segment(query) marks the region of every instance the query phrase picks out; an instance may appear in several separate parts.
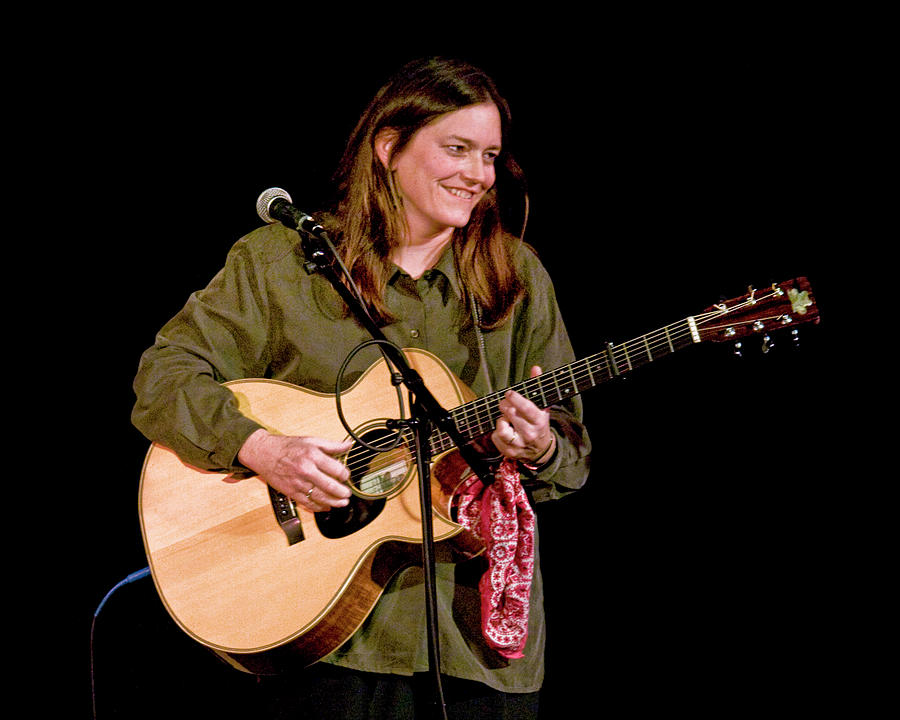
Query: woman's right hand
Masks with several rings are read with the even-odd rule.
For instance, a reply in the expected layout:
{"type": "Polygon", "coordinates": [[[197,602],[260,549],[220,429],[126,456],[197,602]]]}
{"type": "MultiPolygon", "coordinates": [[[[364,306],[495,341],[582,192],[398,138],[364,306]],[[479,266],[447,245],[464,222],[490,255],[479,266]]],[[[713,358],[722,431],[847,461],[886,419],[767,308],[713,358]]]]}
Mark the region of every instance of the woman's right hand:
{"type": "Polygon", "coordinates": [[[352,441],[337,442],[321,438],[274,435],[260,428],[248,437],[238,454],[238,462],[253,471],[273,488],[314,512],[324,511],[332,507],[342,507],[348,504],[351,493],[347,484],[350,476],[349,471],[336,457],[349,451],[352,446],[352,441]]]}

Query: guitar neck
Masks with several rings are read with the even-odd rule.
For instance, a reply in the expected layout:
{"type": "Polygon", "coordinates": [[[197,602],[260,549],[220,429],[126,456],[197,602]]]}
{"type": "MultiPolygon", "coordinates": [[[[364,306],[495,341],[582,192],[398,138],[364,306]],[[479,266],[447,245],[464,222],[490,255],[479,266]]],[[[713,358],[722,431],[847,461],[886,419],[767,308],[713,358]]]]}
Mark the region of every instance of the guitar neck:
{"type": "MultiPolygon", "coordinates": [[[[606,350],[524,381],[509,388],[459,406],[450,412],[458,430],[466,439],[472,440],[492,432],[500,415],[498,403],[509,389],[514,390],[543,409],[575,396],[641,366],[693,344],[701,341],[694,318],[690,317],[617,345],[609,344],[606,350]]],[[[445,432],[436,432],[431,441],[433,453],[448,451],[454,447],[453,441],[445,432]]]]}

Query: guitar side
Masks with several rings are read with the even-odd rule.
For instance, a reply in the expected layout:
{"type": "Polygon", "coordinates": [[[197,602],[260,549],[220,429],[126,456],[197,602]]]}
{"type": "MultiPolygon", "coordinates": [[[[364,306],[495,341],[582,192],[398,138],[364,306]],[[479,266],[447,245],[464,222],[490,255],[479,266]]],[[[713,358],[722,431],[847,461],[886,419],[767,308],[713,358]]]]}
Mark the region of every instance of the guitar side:
{"type": "MultiPolygon", "coordinates": [[[[303,540],[290,544],[276,519],[267,485],[257,477],[235,481],[225,474],[206,472],[183,463],[172,451],[156,443],[148,451],[141,478],[139,509],[144,543],[156,588],[168,612],[185,632],[241,669],[262,673],[288,659],[306,665],[324,657],[352,635],[369,614],[392,576],[405,566],[421,561],[421,518],[417,478],[413,478],[373,521],[343,538],[324,537],[313,513],[296,506],[303,540]]],[[[241,380],[225,383],[235,395],[243,412],[274,433],[343,439],[347,434],[334,413],[334,397],[273,380],[241,380]]],[[[384,362],[372,366],[342,397],[342,408],[352,428],[377,417],[398,417],[397,395],[384,362]]],[[[439,403],[451,408],[469,397],[469,391],[430,352],[408,351],[410,362],[428,382],[439,403]]],[[[433,520],[436,543],[461,534],[463,528],[436,516],[433,520]]]]}

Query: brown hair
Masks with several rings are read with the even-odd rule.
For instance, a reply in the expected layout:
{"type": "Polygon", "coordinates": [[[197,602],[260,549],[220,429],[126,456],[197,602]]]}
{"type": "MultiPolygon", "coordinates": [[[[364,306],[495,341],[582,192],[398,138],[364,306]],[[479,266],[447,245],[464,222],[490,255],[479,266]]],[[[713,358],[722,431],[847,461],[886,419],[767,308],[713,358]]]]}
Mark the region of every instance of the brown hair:
{"type": "Polygon", "coordinates": [[[474,209],[467,225],[454,231],[452,246],[465,292],[479,304],[481,325],[487,329],[503,324],[524,291],[513,260],[525,222],[512,233],[505,228],[510,211],[528,209],[524,175],[506,147],[511,116],[508,106],[487,73],[465,62],[440,58],[428,58],[407,64],[378,91],[352,133],[334,178],[337,194],[331,213],[322,219],[372,314],[382,324],[393,320],[382,299],[391,268],[389,257],[393,240],[407,232],[401,199],[389,172],[378,159],[374,142],[380,131],[389,129],[397,135],[391,153],[399,153],[418,130],[442,115],[470,105],[492,102],[499,109],[504,147],[497,164],[497,182],[474,209]],[[499,194],[510,207],[501,211],[499,194]]]}

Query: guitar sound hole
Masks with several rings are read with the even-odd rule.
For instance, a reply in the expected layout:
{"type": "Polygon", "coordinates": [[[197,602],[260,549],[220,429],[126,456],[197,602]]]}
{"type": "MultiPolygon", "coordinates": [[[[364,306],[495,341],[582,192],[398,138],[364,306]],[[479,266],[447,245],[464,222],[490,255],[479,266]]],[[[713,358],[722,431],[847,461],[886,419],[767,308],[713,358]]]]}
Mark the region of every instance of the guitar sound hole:
{"type": "Polygon", "coordinates": [[[410,453],[404,440],[394,447],[396,433],[383,427],[377,427],[362,433],[361,438],[367,444],[374,447],[385,447],[385,451],[379,452],[359,444],[354,445],[345,457],[345,463],[350,471],[350,487],[354,494],[365,499],[389,498],[403,490],[411,476],[412,463],[410,453]]]}
{"type": "Polygon", "coordinates": [[[377,426],[361,433],[361,439],[369,445],[376,447],[392,448],[384,452],[379,452],[356,443],[343,459],[350,472],[349,484],[353,493],[347,506],[315,514],[315,520],[321,534],[328,539],[338,539],[351,535],[373,521],[383,510],[388,499],[403,490],[412,475],[410,454],[404,441],[393,448],[395,433],[382,426],[377,426]]]}

